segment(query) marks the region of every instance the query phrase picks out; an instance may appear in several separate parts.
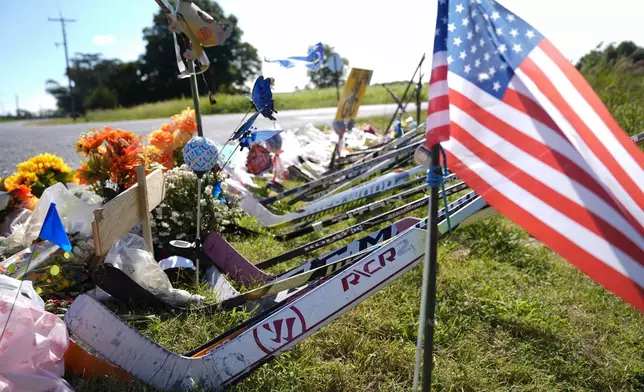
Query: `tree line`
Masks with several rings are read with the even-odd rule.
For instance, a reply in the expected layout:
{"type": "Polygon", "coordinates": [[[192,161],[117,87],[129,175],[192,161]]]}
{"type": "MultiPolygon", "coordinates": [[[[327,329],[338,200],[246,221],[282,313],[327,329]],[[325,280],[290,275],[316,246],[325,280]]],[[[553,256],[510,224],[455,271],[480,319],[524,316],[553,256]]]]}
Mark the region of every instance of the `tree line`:
{"type": "MultiPolygon", "coordinates": [[[[51,79],[46,82],[46,90],[56,98],[59,112],[67,114],[72,112],[72,98],[77,113],[82,114],[89,110],[136,106],[140,104],[190,96],[190,84],[177,78],[178,73],[175,54],[174,43],[165,14],[160,10],[154,15],[152,26],[143,29],[143,37],[145,44],[145,51],[136,61],[126,62],[116,59],[104,59],[101,54],[91,53],[76,53],[70,60],[69,75],[73,83],[72,95],[67,87],[51,79]]],[[[225,16],[223,10],[215,1],[205,0],[194,0],[197,5],[215,18],[233,26],[233,32],[224,45],[204,49],[211,63],[203,78],[198,78],[199,87],[201,92],[209,90],[222,93],[239,93],[244,91],[244,84],[251,81],[261,72],[261,62],[256,48],[249,43],[242,40],[243,31],[239,28],[237,19],[233,14],[225,16]]],[[[334,76],[324,69],[317,72],[308,72],[314,87],[325,87],[335,85],[334,76]]],[[[337,54],[332,47],[325,45],[326,56],[337,54]]],[[[179,39],[183,52],[183,41],[179,39]]]]}

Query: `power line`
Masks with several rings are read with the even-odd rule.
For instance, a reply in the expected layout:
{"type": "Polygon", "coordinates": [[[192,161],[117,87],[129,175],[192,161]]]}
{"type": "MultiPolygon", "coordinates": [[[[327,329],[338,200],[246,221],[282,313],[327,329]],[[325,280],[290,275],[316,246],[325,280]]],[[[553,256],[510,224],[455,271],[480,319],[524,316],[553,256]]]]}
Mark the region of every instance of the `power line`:
{"type": "MultiPolygon", "coordinates": [[[[72,118],[73,116],[75,119],[75,105],[72,92],[72,80],[71,80],[69,63],[68,50],[66,35],[66,29],[65,27],[66,23],[71,23],[77,21],[74,19],[65,19],[62,15],[62,11],[59,11],[60,18],[49,18],[49,22],[60,22],[61,24],[63,38],[63,42],[66,64],[66,74],[67,72],[70,100],[72,118]]],[[[54,43],[58,47],[62,43],[54,43]]]]}

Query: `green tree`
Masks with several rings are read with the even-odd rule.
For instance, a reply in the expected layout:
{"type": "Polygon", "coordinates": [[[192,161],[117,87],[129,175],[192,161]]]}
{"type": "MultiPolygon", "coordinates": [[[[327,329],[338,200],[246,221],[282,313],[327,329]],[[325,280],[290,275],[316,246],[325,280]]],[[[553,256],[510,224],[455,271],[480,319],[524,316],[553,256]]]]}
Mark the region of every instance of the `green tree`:
{"type": "MultiPolygon", "coordinates": [[[[233,15],[225,16],[223,10],[216,2],[208,0],[195,0],[194,3],[217,20],[234,26],[231,35],[223,45],[204,49],[210,61],[210,67],[206,74],[211,89],[222,92],[229,92],[238,91],[244,88],[245,83],[250,81],[260,72],[261,64],[256,48],[242,40],[243,31],[237,26],[237,18],[233,15]]],[[[190,95],[190,85],[185,81],[177,78],[178,72],[172,35],[168,28],[168,21],[164,13],[160,10],[153,16],[153,25],[143,30],[143,37],[146,42],[146,52],[140,59],[140,73],[149,97],[154,100],[161,100],[190,95]]],[[[179,41],[181,46],[181,54],[185,49],[182,34],[178,34],[179,41]]],[[[204,92],[205,87],[202,83],[200,87],[200,92],[204,92]]],[[[204,80],[199,78],[200,84],[204,80]]]]}
{"type": "Polygon", "coordinates": [[[111,109],[117,107],[117,99],[115,93],[105,86],[101,85],[90,92],[84,101],[84,107],[86,110],[105,109],[111,109]]]}
{"type": "MultiPolygon", "coordinates": [[[[317,70],[308,70],[307,73],[313,86],[317,88],[335,87],[336,79],[336,74],[332,71],[326,65],[317,70]]],[[[347,58],[342,57],[344,64],[339,79],[339,83],[340,85],[344,84],[349,67],[349,62],[347,58]]],[[[325,55],[327,59],[338,54],[333,47],[325,44],[323,44],[325,55]]]]}

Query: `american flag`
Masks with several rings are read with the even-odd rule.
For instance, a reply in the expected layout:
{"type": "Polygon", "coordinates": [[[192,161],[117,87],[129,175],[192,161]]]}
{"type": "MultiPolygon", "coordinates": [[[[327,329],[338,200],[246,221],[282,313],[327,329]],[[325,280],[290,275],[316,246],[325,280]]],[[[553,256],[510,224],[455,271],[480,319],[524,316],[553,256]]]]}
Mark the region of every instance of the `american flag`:
{"type": "Polygon", "coordinates": [[[599,283],[644,312],[644,155],[621,129],[589,85],[577,71],[540,32],[493,0],[439,0],[435,35],[432,73],[428,93],[427,148],[440,141],[447,154],[449,168],[481,195],[488,203],[599,283]]]}

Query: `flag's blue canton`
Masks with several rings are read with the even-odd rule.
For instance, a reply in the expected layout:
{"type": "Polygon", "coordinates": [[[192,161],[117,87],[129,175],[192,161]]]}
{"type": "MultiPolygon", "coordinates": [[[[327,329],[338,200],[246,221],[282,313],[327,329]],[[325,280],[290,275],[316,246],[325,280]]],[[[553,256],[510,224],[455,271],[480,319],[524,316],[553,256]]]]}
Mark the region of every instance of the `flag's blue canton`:
{"type": "Polygon", "coordinates": [[[471,82],[488,93],[500,99],[502,98],[509,82],[514,74],[513,69],[518,68],[525,58],[544,38],[539,32],[523,20],[493,0],[439,0],[437,24],[435,35],[434,52],[446,50],[449,71],[455,73],[471,82]]]}

